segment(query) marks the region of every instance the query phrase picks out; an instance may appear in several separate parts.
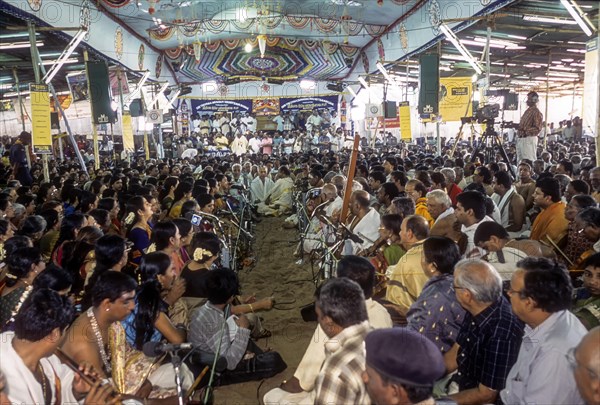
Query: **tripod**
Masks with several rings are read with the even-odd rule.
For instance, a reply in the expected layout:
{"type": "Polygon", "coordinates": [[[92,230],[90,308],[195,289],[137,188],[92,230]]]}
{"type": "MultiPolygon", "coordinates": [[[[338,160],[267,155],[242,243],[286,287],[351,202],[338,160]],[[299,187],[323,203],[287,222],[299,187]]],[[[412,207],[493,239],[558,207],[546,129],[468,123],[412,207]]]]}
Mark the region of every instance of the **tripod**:
{"type": "Polygon", "coordinates": [[[486,125],[486,129],[474,150],[471,159],[472,163],[476,157],[480,152],[482,148],[485,148],[484,158],[489,162],[493,161],[495,155],[495,151],[497,148],[503,158],[511,175],[516,179],[516,175],[514,172],[499,135],[494,129],[494,119],[492,118],[484,121],[486,125]]]}

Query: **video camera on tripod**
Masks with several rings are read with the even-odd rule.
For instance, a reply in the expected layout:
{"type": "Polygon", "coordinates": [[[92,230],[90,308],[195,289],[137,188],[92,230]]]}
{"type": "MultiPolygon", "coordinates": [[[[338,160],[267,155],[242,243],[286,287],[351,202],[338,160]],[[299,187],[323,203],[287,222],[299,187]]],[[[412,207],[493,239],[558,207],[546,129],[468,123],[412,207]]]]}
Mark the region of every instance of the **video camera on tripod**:
{"type": "Polygon", "coordinates": [[[500,108],[500,104],[494,103],[496,104],[488,104],[481,107],[477,109],[474,116],[468,117],[461,117],[461,123],[465,124],[475,122],[480,123],[493,124],[495,119],[499,116],[500,108]]]}

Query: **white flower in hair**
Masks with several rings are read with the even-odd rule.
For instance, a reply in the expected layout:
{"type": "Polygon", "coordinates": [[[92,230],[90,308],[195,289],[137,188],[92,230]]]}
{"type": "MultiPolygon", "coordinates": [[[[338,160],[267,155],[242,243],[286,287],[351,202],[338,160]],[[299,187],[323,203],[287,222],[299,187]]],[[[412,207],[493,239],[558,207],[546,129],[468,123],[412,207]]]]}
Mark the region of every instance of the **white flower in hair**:
{"type": "Polygon", "coordinates": [[[130,212],[125,219],[125,223],[128,225],[129,225],[134,221],[135,217],[135,216],[134,212],[130,212]]]}
{"type": "Polygon", "coordinates": [[[147,248],[146,253],[151,253],[156,252],[156,245],[157,244],[153,243],[147,248]]]}
{"type": "Polygon", "coordinates": [[[196,261],[200,261],[201,260],[205,257],[209,257],[209,258],[213,256],[213,254],[208,250],[200,248],[196,248],[194,251],[193,255],[193,259],[196,261]]]}

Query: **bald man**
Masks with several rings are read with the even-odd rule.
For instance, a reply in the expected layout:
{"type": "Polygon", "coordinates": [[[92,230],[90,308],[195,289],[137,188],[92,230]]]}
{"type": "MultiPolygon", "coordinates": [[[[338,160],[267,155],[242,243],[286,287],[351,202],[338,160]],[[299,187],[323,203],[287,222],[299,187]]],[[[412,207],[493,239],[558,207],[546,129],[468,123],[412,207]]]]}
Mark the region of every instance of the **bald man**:
{"type": "Polygon", "coordinates": [[[580,343],[575,349],[572,356],[569,357],[573,367],[576,383],[582,397],[587,405],[600,405],[600,326],[591,330],[585,335],[580,343]]]}

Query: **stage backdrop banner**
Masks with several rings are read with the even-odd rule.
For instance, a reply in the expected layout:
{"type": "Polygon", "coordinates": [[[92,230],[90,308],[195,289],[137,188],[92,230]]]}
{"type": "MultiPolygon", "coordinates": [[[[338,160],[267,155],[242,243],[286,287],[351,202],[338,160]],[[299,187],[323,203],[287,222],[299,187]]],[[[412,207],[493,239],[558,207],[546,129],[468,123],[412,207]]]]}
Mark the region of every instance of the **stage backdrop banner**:
{"type": "Polygon", "coordinates": [[[252,99],[244,100],[225,100],[203,99],[191,99],[192,114],[196,114],[205,115],[205,114],[212,115],[218,112],[223,113],[244,113],[252,111],[252,99]]]}
{"type": "Polygon", "coordinates": [[[52,154],[51,122],[50,107],[49,99],[48,86],[44,84],[30,84],[31,110],[32,132],[32,142],[33,152],[37,154],[52,154]]]}
{"type": "Polygon", "coordinates": [[[597,122],[597,104],[599,88],[600,83],[598,83],[597,75],[600,68],[598,64],[598,54],[599,50],[598,37],[586,43],[584,82],[583,107],[583,133],[596,136],[600,136],[600,134],[596,134],[597,122]]]}
{"type": "Polygon", "coordinates": [[[412,139],[411,124],[410,107],[408,102],[400,102],[398,109],[398,115],[400,123],[401,136],[402,140],[409,141],[412,139]]]}
{"type": "Polygon", "coordinates": [[[460,121],[461,117],[467,117],[472,115],[472,105],[471,101],[472,91],[472,81],[471,77],[449,77],[447,78],[440,78],[440,98],[439,109],[441,117],[443,121],[460,121]]]}
{"type": "Polygon", "coordinates": [[[312,111],[315,108],[320,109],[327,109],[337,111],[338,109],[338,103],[339,95],[335,95],[331,96],[310,97],[292,98],[280,98],[280,108],[282,112],[312,111]]]}

